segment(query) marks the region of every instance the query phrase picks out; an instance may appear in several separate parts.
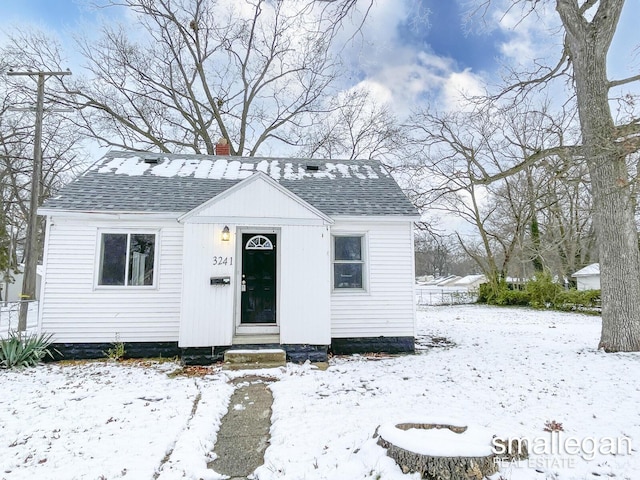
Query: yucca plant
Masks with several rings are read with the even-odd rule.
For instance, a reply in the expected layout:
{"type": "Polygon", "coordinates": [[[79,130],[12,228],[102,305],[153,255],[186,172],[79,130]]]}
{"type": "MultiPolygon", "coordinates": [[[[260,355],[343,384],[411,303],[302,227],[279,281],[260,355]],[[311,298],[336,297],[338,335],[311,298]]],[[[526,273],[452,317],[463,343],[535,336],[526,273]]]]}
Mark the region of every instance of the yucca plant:
{"type": "Polygon", "coordinates": [[[50,348],[52,341],[52,334],[22,334],[18,332],[11,332],[8,338],[0,340],[0,368],[29,367],[37,364],[48,355],[53,358],[50,348]]]}

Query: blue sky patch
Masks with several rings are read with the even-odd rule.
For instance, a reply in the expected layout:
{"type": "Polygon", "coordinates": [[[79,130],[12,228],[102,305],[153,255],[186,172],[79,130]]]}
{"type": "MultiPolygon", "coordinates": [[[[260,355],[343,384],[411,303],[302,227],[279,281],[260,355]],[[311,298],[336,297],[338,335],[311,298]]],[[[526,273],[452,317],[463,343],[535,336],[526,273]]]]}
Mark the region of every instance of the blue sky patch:
{"type": "Polygon", "coordinates": [[[433,0],[425,3],[425,8],[429,8],[428,23],[424,22],[416,24],[412,19],[408,19],[398,26],[399,37],[405,43],[433,53],[438,56],[454,59],[460,69],[470,68],[476,71],[492,71],[496,69],[500,55],[500,43],[505,40],[504,35],[498,30],[488,33],[467,32],[463,24],[463,11],[458,2],[451,0],[433,0]]]}

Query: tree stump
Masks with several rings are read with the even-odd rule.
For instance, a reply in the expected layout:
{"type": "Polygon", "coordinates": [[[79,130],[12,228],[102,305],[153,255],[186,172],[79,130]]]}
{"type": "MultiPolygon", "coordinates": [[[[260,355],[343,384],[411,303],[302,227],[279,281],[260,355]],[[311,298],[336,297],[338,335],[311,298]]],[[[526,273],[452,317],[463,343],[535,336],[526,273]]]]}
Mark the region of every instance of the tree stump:
{"type": "Polygon", "coordinates": [[[480,480],[497,472],[498,468],[491,446],[492,435],[478,435],[475,431],[473,435],[464,436],[469,432],[467,426],[431,423],[404,423],[395,425],[382,425],[375,431],[378,436],[377,444],[387,449],[387,455],[395,460],[404,473],[419,472],[425,480],[480,480]]]}

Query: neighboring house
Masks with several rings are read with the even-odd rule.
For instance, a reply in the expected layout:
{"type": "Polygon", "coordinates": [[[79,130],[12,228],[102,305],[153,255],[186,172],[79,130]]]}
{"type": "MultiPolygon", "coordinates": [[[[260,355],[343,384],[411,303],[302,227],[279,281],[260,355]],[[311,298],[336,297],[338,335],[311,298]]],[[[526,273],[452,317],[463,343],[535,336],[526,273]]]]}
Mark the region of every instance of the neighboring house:
{"type": "Polygon", "coordinates": [[[53,334],[57,347],[66,357],[100,357],[116,341],[125,342],[129,356],[182,355],[186,363],[205,363],[219,359],[226,349],[240,345],[281,345],[292,360],[324,360],[330,346],[334,353],[414,351],[415,328],[413,242],[413,223],[420,217],[383,165],[375,161],[283,159],[117,152],[110,152],[38,211],[48,218],[44,258],[45,272],[39,321],[41,330],[53,334]]]}
{"type": "Polygon", "coordinates": [[[480,274],[476,274],[474,275],[468,275],[458,279],[453,284],[449,284],[449,286],[459,287],[463,287],[469,290],[477,290],[481,284],[488,282],[485,276],[480,274]]]}
{"type": "Polygon", "coordinates": [[[572,275],[572,277],[575,277],[577,282],[577,290],[596,290],[600,289],[600,276],[599,263],[593,263],[579,270],[572,275]]]}
{"type": "Polygon", "coordinates": [[[443,278],[437,279],[435,285],[439,287],[453,286],[456,282],[460,280],[462,277],[455,275],[450,275],[443,278]]]}
{"type": "Polygon", "coordinates": [[[416,284],[421,285],[425,285],[433,281],[435,277],[432,275],[423,275],[425,276],[420,276],[416,277],[416,284]]]}
{"type": "MultiPolygon", "coordinates": [[[[1,291],[0,299],[5,302],[17,302],[21,300],[23,277],[24,279],[24,265],[19,265],[18,270],[6,272],[6,275],[3,275],[4,279],[0,284],[0,293],[1,291]]],[[[41,283],[43,268],[41,265],[37,265],[36,288],[35,292],[37,300],[39,298],[39,294],[41,287],[41,283]]]]}

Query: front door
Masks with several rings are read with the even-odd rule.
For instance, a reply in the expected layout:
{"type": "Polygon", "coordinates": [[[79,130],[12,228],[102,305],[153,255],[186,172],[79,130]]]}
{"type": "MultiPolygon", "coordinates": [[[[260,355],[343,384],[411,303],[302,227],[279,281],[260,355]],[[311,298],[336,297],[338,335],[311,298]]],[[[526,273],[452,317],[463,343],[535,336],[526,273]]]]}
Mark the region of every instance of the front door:
{"type": "Polygon", "coordinates": [[[241,309],[240,324],[245,326],[276,325],[276,268],[277,264],[276,257],[276,234],[252,234],[242,233],[242,268],[241,309]]]}

